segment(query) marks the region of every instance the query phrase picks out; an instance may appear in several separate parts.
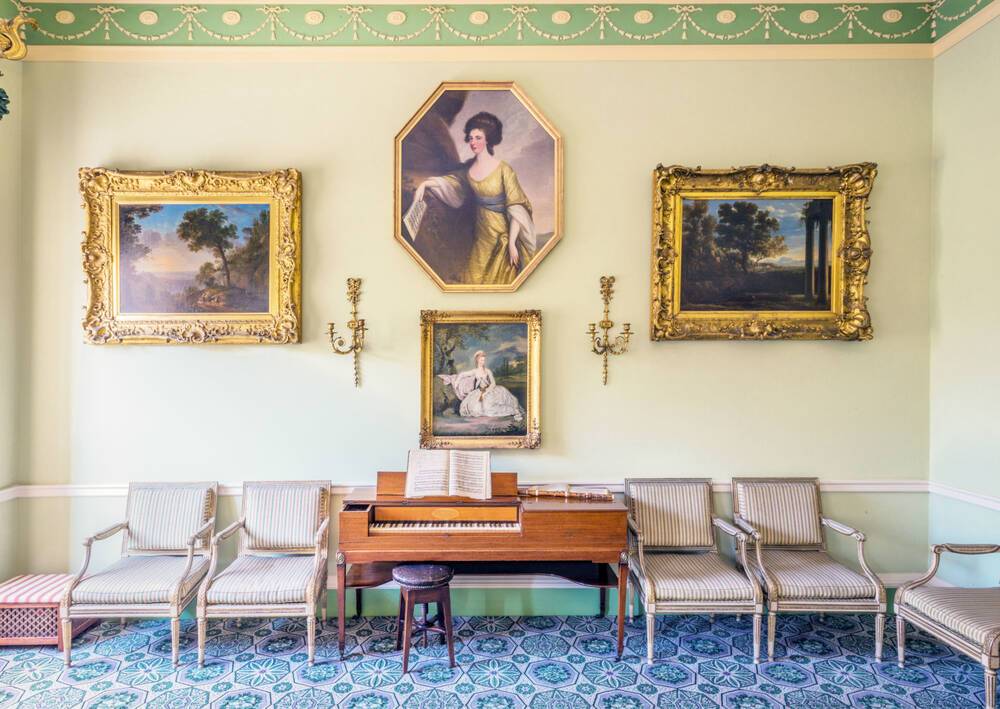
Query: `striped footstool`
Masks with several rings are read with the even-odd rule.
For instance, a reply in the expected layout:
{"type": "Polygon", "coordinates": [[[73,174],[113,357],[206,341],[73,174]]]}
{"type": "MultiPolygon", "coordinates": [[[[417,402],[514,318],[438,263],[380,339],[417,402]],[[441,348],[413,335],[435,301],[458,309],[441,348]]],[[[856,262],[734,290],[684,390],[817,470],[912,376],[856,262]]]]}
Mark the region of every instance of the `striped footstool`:
{"type": "MultiPolygon", "coordinates": [[[[67,574],[35,574],[16,576],[0,585],[0,646],[13,645],[55,645],[62,651],[63,641],[59,619],[59,604],[66,586],[73,577],[67,574]]],[[[97,619],[76,619],[73,625],[73,637],[95,624],[97,619]]]]}

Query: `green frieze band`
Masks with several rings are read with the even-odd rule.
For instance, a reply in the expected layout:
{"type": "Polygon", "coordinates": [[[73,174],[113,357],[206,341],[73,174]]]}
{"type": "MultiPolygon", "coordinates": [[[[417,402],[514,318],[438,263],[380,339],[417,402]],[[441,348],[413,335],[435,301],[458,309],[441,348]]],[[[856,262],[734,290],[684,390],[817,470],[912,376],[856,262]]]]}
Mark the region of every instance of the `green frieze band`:
{"type": "Polygon", "coordinates": [[[941,0],[929,3],[805,4],[577,4],[385,5],[281,4],[247,5],[46,3],[33,5],[15,0],[0,0],[0,16],[9,18],[19,13],[38,21],[38,28],[24,30],[29,45],[143,46],[553,46],[915,44],[930,44],[988,5],[991,0],[941,0]]]}

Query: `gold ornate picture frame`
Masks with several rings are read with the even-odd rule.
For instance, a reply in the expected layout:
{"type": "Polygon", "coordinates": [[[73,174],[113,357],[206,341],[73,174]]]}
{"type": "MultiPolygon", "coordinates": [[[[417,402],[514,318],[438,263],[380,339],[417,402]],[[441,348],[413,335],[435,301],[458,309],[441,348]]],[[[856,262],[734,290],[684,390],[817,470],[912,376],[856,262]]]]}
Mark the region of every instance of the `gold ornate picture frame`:
{"type": "Polygon", "coordinates": [[[653,210],[651,339],[816,339],[869,340],[874,335],[864,293],[872,252],[866,217],[869,196],[877,171],[875,163],[861,163],[823,169],[798,169],[764,165],[719,170],[659,165],[653,173],[653,210]]]}
{"type": "Polygon", "coordinates": [[[87,216],[82,251],[90,298],[83,323],[86,342],[97,344],[152,343],[259,343],[284,344],[301,341],[301,176],[295,169],[255,172],[172,171],[160,172],[131,172],[100,168],[80,168],[79,181],[87,216]]]}
{"type": "Polygon", "coordinates": [[[563,151],[561,134],[515,82],[442,82],[398,133],[394,143],[394,236],[397,241],[444,292],[511,292],[517,290],[563,237],[563,151]]]}
{"type": "Polygon", "coordinates": [[[538,448],[540,444],[540,353],[541,313],[537,310],[515,311],[467,311],[461,312],[422,310],[421,315],[421,389],[420,448],[538,448]]]}

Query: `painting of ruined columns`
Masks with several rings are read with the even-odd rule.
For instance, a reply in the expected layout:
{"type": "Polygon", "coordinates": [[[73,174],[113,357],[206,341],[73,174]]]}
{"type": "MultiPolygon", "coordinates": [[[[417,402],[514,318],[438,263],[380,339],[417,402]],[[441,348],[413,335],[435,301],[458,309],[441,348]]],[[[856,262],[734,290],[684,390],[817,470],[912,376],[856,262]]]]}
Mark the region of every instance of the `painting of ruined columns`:
{"type": "Polygon", "coordinates": [[[727,170],[707,170],[680,167],[658,168],[654,175],[654,215],[652,339],[871,339],[872,330],[863,290],[872,253],[866,220],[867,199],[875,174],[875,165],[866,163],[821,170],[794,170],[765,165],[727,170]]]}

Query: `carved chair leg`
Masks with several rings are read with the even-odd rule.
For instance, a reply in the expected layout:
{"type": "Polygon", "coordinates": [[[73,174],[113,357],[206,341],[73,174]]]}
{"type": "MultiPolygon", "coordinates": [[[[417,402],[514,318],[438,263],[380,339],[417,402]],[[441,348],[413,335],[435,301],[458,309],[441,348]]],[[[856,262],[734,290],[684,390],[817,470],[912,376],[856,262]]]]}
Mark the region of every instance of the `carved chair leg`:
{"type": "Polygon", "coordinates": [[[875,656],[876,662],[881,662],[882,658],[884,641],[885,617],[885,613],[877,613],[875,619],[875,656]]]}
{"type": "Polygon", "coordinates": [[[996,709],[997,679],[997,674],[996,670],[985,669],[985,705],[986,709],[996,709]]]}
{"type": "Polygon", "coordinates": [[[327,621],[328,613],[327,605],[324,603],[321,608],[320,615],[321,613],[321,621],[324,625],[327,621]]]}
{"type": "Polygon", "coordinates": [[[207,623],[207,618],[198,617],[197,622],[197,633],[198,655],[198,666],[203,668],[204,664],[207,623]]]}
{"type": "Polygon", "coordinates": [[[127,623],[127,619],[124,617],[120,617],[120,624],[123,628],[125,627],[127,623]]]}
{"type": "Polygon", "coordinates": [[[714,624],[715,620],[715,614],[713,613],[709,613],[708,616],[710,624],[714,624]]]}
{"type": "Polygon", "coordinates": [[[316,622],[316,618],[314,614],[310,614],[307,618],[307,641],[308,663],[310,667],[314,664],[315,648],[316,622]]]}
{"type": "Polygon", "coordinates": [[[758,613],[754,613],[753,618],[753,658],[754,664],[760,664],[762,614],[758,613]]]}
{"type": "Polygon", "coordinates": [[[170,619],[171,627],[171,651],[172,663],[174,667],[178,667],[179,661],[180,622],[179,617],[174,617],[170,619]]]}
{"type": "Polygon", "coordinates": [[[777,613],[769,609],[767,621],[767,644],[768,662],[773,662],[774,654],[777,613]]]}
{"type": "Polygon", "coordinates": [[[69,618],[63,618],[61,622],[62,626],[63,648],[64,663],[66,667],[71,667],[72,627],[72,620],[69,618]]]}
{"type": "Polygon", "coordinates": [[[905,637],[906,629],[905,620],[897,614],[896,619],[896,633],[897,637],[896,641],[897,645],[897,659],[898,667],[903,668],[905,660],[905,637]]]}
{"type": "Polygon", "coordinates": [[[655,628],[656,618],[655,613],[647,612],[646,616],[647,644],[647,660],[650,665],[654,663],[655,628]]]}

